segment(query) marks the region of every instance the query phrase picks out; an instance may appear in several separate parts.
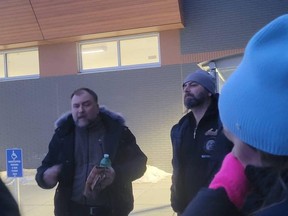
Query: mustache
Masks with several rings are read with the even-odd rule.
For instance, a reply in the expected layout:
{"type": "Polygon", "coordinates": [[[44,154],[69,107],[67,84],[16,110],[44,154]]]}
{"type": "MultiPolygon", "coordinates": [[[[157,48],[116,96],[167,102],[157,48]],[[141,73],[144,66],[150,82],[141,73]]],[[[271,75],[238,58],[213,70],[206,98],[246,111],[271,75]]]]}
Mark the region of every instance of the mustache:
{"type": "Polygon", "coordinates": [[[79,118],[77,119],[86,118],[86,114],[82,113],[83,114],[80,114],[75,117],[79,118]]]}
{"type": "Polygon", "coordinates": [[[184,97],[194,97],[195,99],[195,95],[194,94],[186,93],[185,92],[184,97]]]}

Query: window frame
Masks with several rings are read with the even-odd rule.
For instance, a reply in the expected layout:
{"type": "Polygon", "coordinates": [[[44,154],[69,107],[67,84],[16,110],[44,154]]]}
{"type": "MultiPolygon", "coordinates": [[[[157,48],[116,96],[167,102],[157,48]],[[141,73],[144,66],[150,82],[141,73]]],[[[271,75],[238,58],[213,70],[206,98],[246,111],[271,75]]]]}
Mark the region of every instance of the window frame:
{"type": "Polygon", "coordinates": [[[150,33],[140,34],[134,35],[106,38],[89,40],[78,42],[77,48],[78,62],[78,66],[79,66],[78,70],[80,74],[94,73],[103,72],[119,71],[126,70],[140,69],[147,68],[161,67],[161,60],[160,39],[160,34],[157,32],[154,32],[150,33]],[[155,36],[157,37],[158,51],[159,61],[154,63],[147,63],[124,66],[120,65],[121,63],[121,54],[120,41],[125,40],[143,38],[153,37],[155,36]],[[90,44],[94,44],[106,42],[114,42],[116,41],[117,43],[118,66],[112,67],[99,68],[87,69],[83,69],[83,64],[81,49],[81,45],[90,44]]]}
{"type": "Polygon", "coordinates": [[[6,81],[17,80],[34,79],[39,78],[40,76],[40,64],[38,74],[24,75],[22,75],[10,77],[9,76],[8,62],[7,55],[13,53],[19,53],[33,51],[37,51],[38,53],[38,65],[39,63],[39,51],[38,47],[30,47],[28,48],[22,48],[7,50],[2,50],[0,51],[0,55],[3,55],[4,65],[4,77],[0,77],[0,82],[6,81]]]}

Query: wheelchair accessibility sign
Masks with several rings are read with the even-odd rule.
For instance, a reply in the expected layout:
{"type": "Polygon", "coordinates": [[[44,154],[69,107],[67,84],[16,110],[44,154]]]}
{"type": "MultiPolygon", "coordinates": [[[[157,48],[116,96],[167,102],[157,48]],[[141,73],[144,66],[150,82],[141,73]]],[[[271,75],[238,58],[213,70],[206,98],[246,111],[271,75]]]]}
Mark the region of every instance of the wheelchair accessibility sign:
{"type": "Polygon", "coordinates": [[[23,168],[22,153],[22,149],[15,148],[13,149],[6,149],[6,159],[7,177],[12,177],[16,178],[19,177],[23,177],[23,168]]]}

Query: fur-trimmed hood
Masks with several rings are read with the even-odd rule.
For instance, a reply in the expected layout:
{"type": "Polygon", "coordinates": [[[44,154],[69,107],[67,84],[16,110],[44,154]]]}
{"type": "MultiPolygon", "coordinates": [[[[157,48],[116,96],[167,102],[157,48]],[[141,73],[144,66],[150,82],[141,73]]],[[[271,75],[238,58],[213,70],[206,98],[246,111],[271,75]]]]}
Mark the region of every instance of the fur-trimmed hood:
{"type": "MultiPolygon", "coordinates": [[[[108,116],[114,120],[118,122],[122,125],[125,125],[125,120],[122,114],[117,112],[114,112],[105,107],[106,106],[101,105],[99,108],[99,114],[102,115],[102,114],[108,116]]],[[[71,111],[69,111],[64,113],[55,121],[54,126],[56,128],[57,128],[63,125],[68,119],[68,118],[72,118],[72,114],[71,111]]]]}

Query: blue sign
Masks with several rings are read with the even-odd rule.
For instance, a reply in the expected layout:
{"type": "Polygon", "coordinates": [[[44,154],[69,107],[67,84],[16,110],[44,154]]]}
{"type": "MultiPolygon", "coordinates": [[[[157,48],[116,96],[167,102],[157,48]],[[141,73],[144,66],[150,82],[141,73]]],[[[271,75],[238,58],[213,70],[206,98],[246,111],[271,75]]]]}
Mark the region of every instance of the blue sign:
{"type": "Polygon", "coordinates": [[[19,177],[23,177],[23,170],[22,153],[22,149],[18,149],[17,148],[13,149],[6,149],[6,159],[7,177],[15,177],[13,178],[19,177]]]}

